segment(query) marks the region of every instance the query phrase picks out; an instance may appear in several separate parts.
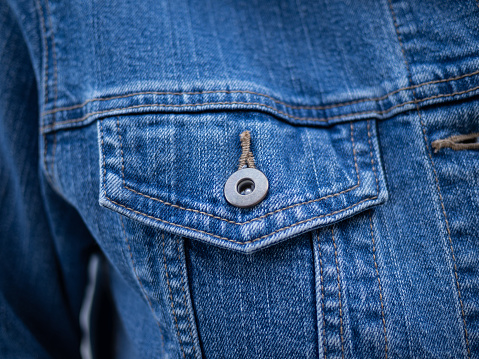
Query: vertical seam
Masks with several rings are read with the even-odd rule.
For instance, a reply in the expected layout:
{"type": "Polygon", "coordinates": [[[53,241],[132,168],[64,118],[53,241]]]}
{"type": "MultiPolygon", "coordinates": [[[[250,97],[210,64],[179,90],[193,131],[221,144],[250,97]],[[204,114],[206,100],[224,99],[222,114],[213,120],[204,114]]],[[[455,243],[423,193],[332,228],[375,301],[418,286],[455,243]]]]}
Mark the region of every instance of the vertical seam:
{"type": "Polygon", "coordinates": [[[48,101],[48,75],[49,71],[48,64],[49,51],[48,42],[46,38],[46,29],[43,10],[41,4],[39,0],[36,0],[40,21],[41,26],[41,30],[40,31],[45,52],[43,70],[45,75],[44,84],[44,104],[45,106],[48,101]]]}
{"type": "MultiPolygon", "coordinates": [[[[373,249],[373,255],[374,263],[378,281],[381,310],[385,342],[385,358],[388,359],[388,346],[387,331],[385,319],[384,308],[382,293],[382,287],[381,283],[376,259],[375,250],[375,241],[372,223],[372,216],[370,211],[369,215],[370,221],[371,234],[373,249]]],[[[370,121],[368,120],[367,122],[368,140],[370,148],[371,163],[373,171],[375,175],[377,193],[379,193],[379,186],[375,167],[372,147],[370,129],[370,121]]]]}
{"type": "MultiPolygon", "coordinates": [[[[53,68],[54,74],[53,72],[54,88],[54,98],[53,107],[56,108],[56,105],[58,96],[57,81],[58,78],[57,61],[55,46],[54,32],[51,17],[49,2],[48,0],[45,0],[46,7],[50,30],[50,36],[52,44],[52,50],[53,68]]],[[[53,177],[54,167],[56,149],[57,141],[57,135],[55,131],[53,137],[54,135],[52,150],[51,173],[53,177]]],[[[56,115],[54,114],[52,118],[53,120],[53,126],[55,125],[56,115]]]]}
{"type": "Polygon", "coordinates": [[[324,281],[323,270],[322,259],[320,243],[319,236],[317,230],[316,231],[315,230],[318,247],[318,254],[320,270],[320,276],[321,296],[322,320],[323,326],[322,330],[323,336],[323,343],[324,359],[327,359],[326,335],[326,331],[325,308],[325,302],[324,281]]]}
{"type": "Polygon", "coordinates": [[[186,296],[186,292],[184,284],[183,275],[182,264],[181,266],[182,261],[181,257],[180,246],[179,238],[177,235],[177,241],[178,257],[180,264],[180,275],[183,294],[188,321],[188,324],[191,338],[193,347],[193,351],[196,357],[196,347],[192,329],[191,320],[188,309],[188,304],[186,296]]]}
{"type": "Polygon", "coordinates": [[[343,314],[342,307],[341,290],[340,279],[339,268],[337,250],[337,245],[336,247],[334,232],[333,227],[331,227],[331,231],[334,248],[334,252],[336,268],[337,272],[338,292],[339,302],[340,329],[341,347],[342,358],[344,359],[344,344],[343,325],[343,317],[342,319],[343,314]]]}
{"type": "MultiPolygon", "coordinates": [[[[128,244],[127,245],[133,270],[133,271],[140,285],[142,293],[147,300],[150,307],[150,309],[154,316],[155,317],[155,314],[152,303],[145,289],[136,269],[135,262],[134,260],[132,251],[129,243],[124,224],[121,213],[120,215],[119,213],[119,217],[126,244],[128,244]]],[[[161,326],[159,321],[155,318],[157,324],[159,328],[162,344],[162,345],[163,351],[165,347],[164,338],[161,326]]]]}
{"type": "MultiPolygon", "coordinates": [[[[451,233],[440,188],[437,174],[431,152],[428,144],[428,140],[425,129],[425,123],[423,122],[414,88],[412,88],[413,97],[422,130],[426,148],[432,167],[434,174],[436,185],[444,218],[450,246],[451,254],[453,261],[454,272],[459,302],[460,302],[461,312],[464,328],[464,333],[468,358],[470,358],[471,354],[464,309],[457,270],[457,265],[452,242],[451,233]]],[[[392,4],[391,0],[388,0],[399,44],[403,55],[408,77],[409,85],[412,85],[412,78],[410,69],[404,49],[398,26],[397,19],[392,4]]]]}
{"type": "MultiPolygon", "coordinates": [[[[359,186],[360,182],[359,170],[358,168],[357,157],[353,132],[354,132],[354,128],[353,121],[350,121],[350,127],[351,139],[353,154],[354,161],[357,178],[357,183],[359,186]]],[[[369,141],[370,139],[370,135],[368,131],[369,141]]]]}
{"type": "MultiPolygon", "coordinates": [[[[104,137],[103,133],[102,120],[98,121],[100,129],[100,137],[101,149],[103,173],[103,190],[106,195],[106,184],[105,180],[106,172],[106,164],[105,153],[103,149],[104,145],[104,137]]],[[[173,302],[171,292],[171,288],[169,284],[167,268],[165,251],[164,250],[164,235],[162,235],[163,243],[163,252],[165,267],[167,281],[170,292],[171,304],[173,309],[173,313],[175,318],[176,327],[178,331],[178,335],[181,349],[183,350],[181,342],[181,338],[179,336],[179,332],[176,317],[173,306],[173,302]]],[[[121,223],[125,234],[125,239],[127,242],[130,253],[135,275],[137,275],[138,280],[143,290],[145,290],[138,276],[135,268],[130,245],[129,245],[123,223],[121,219],[121,223]]],[[[153,310],[151,303],[148,297],[145,292],[145,295],[150,305],[151,310],[153,310]]],[[[160,332],[162,340],[164,346],[164,339],[160,326],[160,332]]],[[[185,357],[184,351],[182,356],[185,357]]],[[[157,325],[160,325],[159,321],[157,325]]]]}
{"type": "Polygon", "coordinates": [[[119,117],[117,117],[116,126],[117,124],[117,132],[119,140],[121,157],[121,163],[122,181],[123,187],[126,187],[125,184],[124,167],[125,169],[124,162],[124,155],[122,143],[122,139],[120,131],[119,117]]]}
{"type": "MultiPolygon", "coordinates": [[[[36,0],[38,10],[38,14],[41,26],[40,32],[45,52],[44,59],[43,69],[45,78],[43,82],[44,100],[44,108],[48,101],[48,74],[49,70],[48,65],[49,50],[48,43],[46,36],[46,29],[43,10],[40,1],[36,0]]],[[[41,131],[43,136],[44,145],[43,154],[43,165],[49,182],[51,182],[50,176],[48,172],[47,160],[48,148],[48,144],[47,137],[44,131],[41,131]]]]}
{"type": "Polygon", "coordinates": [[[373,148],[371,138],[370,126],[370,122],[368,119],[367,123],[368,139],[368,140],[370,148],[370,153],[372,169],[375,176],[375,180],[376,184],[377,195],[379,195],[379,184],[378,177],[376,171],[375,162],[374,164],[373,148]]]}
{"type": "Polygon", "coordinates": [[[388,347],[387,330],[386,325],[384,308],[382,292],[382,288],[376,257],[375,240],[373,228],[371,211],[369,212],[370,226],[370,233],[371,233],[373,256],[375,269],[377,277],[379,290],[379,295],[381,310],[381,312],[383,327],[385,343],[385,358],[387,359],[388,357],[388,347]]]}
{"type": "MultiPolygon", "coordinates": [[[[469,343],[469,337],[467,332],[466,317],[464,311],[464,303],[462,302],[461,289],[459,283],[459,278],[457,272],[456,256],[454,254],[454,249],[452,244],[451,231],[449,227],[449,223],[444,205],[444,200],[443,200],[435,166],[428,143],[425,126],[426,126],[422,119],[416,96],[416,92],[414,88],[412,88],[412,92],[414,101],[421,126],[427,153],[431,162],[433,173],[434,171],[434,178],[436,182],[437,193],[438,193],[444,219],[446,226],[454,269],[454,274],[456,281],[457,292],[461,309],[462,321],[464,325],[464,337],[466,341],[466,346],[468,357],[469,359],[471,356],[471,349],[469,343]]],[[[392,16],[395,29],[404,59],[408,76],[409,85],[412,85],[412,80],[411,73],[404,48],[399,31],[396,15],[393,8],[391,0],[388,0],[392,16]]]]}
{"type": "Polygon", "coordinates": [[[422,126],[422,130],[427,149],[428,155],[430,159],[435,178],[436,186],[438,193],[447,231],[451,254],[453,261],[454,273],[459,302],[460,302],[461,312],[464,328],[464,332],[468,357],[469,359],[471,356],[470,345],[468,335],[463,302],[461,292],[459,280],[458,276],[457,263],[455,256],[449,223],[445,209],[444,203],[440,188],[437,174],[430,150],[428,145],[428,141],[427,136],[425,130],[425,125],[420,116],[420,121],[422,126]]]}
{"type": "Polygon", "coordinates": [[[183,358],[186,358],[185,352],[183,346],[179,329],[178,322],[174,306],[174,302],[172,292],[171,286],[169,280],[169,276],[168,272],[166,256],[165,251],[165,240],[164,235],[162,232],[162,237],[163,255],[165,271],[167,284],[169,291],[169,296],[170,298],[172,311],[178,336],[179,343],[181,351],[183,358]]]}

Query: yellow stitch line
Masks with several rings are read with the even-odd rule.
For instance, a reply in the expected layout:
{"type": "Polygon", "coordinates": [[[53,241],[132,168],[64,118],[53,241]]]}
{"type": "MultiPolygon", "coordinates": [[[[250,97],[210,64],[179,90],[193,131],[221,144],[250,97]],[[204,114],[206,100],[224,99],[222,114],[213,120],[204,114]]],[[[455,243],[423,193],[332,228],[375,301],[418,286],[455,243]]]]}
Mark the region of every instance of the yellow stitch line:
{"type": "Polygon", "coordinates": [[[383,327],[385,343],[385,359],[388,359],[388,346],[387,331],[385,319],[384,308],[382,293],[382,287],[375,253],[375,241],[372,221],[372,217],[371,213],[369,213],[370,225],[370,230],[373,248],[373,258],[377,277],[379,290],[379,294],[381,309],[381,311],[383,327]]]}
{"type": "Polygon", "coordinates": [[[180,265],[179,264],[180,270],[180,275],[181,283],[183,294],[185,305],[185,309],[187,313],[186,315],[188,319],[188,323],[192,344],[194,352],[196,356],[196,347],[194,343],[194,338],[191,323],[189,312],[189,308],[186,296],[185,286],[184,285],[183,276],[182,265],[183,261],[181,257],[179,238],[180,237],[176,236],[177,240],[178,257],[180,265]]]}
{"type": "Polygon", "coordinates": [[[148,302],[151,312],[154,314],[155,320],[160,330],[160,334],[162,343],[162,347],[164,350],[164,338],[162,330],[160,323],[156,318],[152,303],[145,289],[136,269],[135,262],[134,260],[132,251],[130,246],[121,214],[119,214],[119,217],[125,241],[127,245],[132,265],[133,271],[137,279],[143,293],[148,302]]]}
{"type": "Polygon", "coordinates": [[[285,102],[279,100],[269,95],[252,91],[232,90],[203,91],[193,92],[161,92],[154,91],[138,92],[130,94],[114,96],[103,98],[95,98],[87,100],[80,104],[71,106],[58,108],[46,111],[41,115],[43,116],[62,111],[67,111],[83,107],[89,103],[93,102],[119,99],[143,95],[173,95],[177,96],[186,95],[196,95],[222,93],[228,94],[243,93],[264,97],[284,106],[293,109],[301,109],[322,110],[352,105],[358,103],[380,101],[385,99],[399,92],[421,87],[432,84],[454,81],[473,76],[479,74],[479,70],[471,73],[450,78],[447,79],[435,80],[420,84],[404,87],[390,92],[382,96],[373,98],[367,98],[329,105],[323,106],[309,105],[301,106],[291,105],[285,102]]]}
{"type": "Polygon", "coordinates": [[[334,251],[335,261],[337,272],[338,291],[339,305],[340,327],[341,348],[342,356],[343,359],[344,359],[344,345],[343,328],[342,309],[341,290],[340,279],[339,268],[337,251],[337,247],[335,242],[334,231],[332,226],[331,228],[332,238],[334,247],[334,251]]]}
{"type": "Polygon", "coordinates": [[[61,122],[56,122],[55,126],[51,124],[42,127],[42,131],[46,131],[60,125],[81,122],[94,115],[103,114],[118,110],[125,110],[146,107],[194,107],[206,105],[228,105],[233,104],[256,105],[260,107],[264,107],[270,109],[275,113],[278,113],[290,118],[298,120],[307,121],[327,122],[333,120],[358,115],[372,114],[383,115],[397,108],[412,104],[416,104],[438,98],[449,97],[465,94],[479,89],[479,85],[475,87],[467,90],[446,94],[437,95],[422,99],[409,101],[393,106],[388,109],[381,111],[365,111],[346,114],[324,118],[313,118],[295,117],[283,112],[279,111],[272,107],[260,103],[238,102],[203,103],[199,104],[174,105],[160,104],[149,104],[118,108],[95,112],[90,113],[80,118],[61,122]]]}
{"type": "MultiPolygon", "coordinates": [[[[267,217],[274,214],[299,206],[305,205],[341,195],[357,188],[360,186],[360,179],[357,161],[353,132],[354,126],[352,121],[351,123],[351,138],[353,151],[353,155],[357,178],[357,184],[342,191],[337,193],[328,195],[320,198],[298,203],[269,212],[263,215],[244,222],[236,222],[205,212],[194,209],[184,207],[164,201],[158,198],[150,196],[132,189],[125,184],[123,169],[123,165],[122,166],[123,187],[128,190],[136,194],[172,207],[205,215],[229,223],[239,225],[244,225],[267,217]]],[[[123,150],[121,150],[122,162],[123,163],[123,150]]],[[[117,118],[117,127],[119,122],[117,118]]],[[[120,143],[121,149],[122,147],[121,141],[120,143]]],[[[370,136],[369,131],[367,136],[370,136]]]]}
{"type": "Polygon", "coordinates": [[[317,230],[315,232],[318,244],[318,251],[320,270],[321,295],[322,299],[321,304],[322,309],[323,329],[322,327],[323,339],[324,359],[327,359],[327,353],[326,332],[325,310],[325,306],[324,302],[325,300],[324,285],[323,269],[321,251],[319,236],[317,230]]]}
{"type": "Polygon", "coordinates": [[[166,278],[167,284],[169,291],[169,295],[171,303],[171,306],[175,322],[175,324],[177,331],[179,343],[181,350],[183,358],[187,358],[186,357],[183,346],[180,333],[177,319],[174,307],[174,301],[173,299],[171,286],[169,281],[169,277],[168,273],[166,256],[165,251],[165,243],[164,234],[162,234],[163,255],[166,278]]]}

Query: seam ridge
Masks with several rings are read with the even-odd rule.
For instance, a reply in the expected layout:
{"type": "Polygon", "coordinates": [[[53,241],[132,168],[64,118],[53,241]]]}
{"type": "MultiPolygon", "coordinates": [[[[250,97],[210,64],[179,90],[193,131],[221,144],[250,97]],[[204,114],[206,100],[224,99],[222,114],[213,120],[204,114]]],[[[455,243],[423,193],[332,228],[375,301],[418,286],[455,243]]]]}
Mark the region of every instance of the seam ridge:
{"type": "Polygon", "coordinates": [[[412,85],[394,90],[381,96],[361,99],[334,104],[321,106],[319,105],[292,105],[277,99],[270,95],[264,94],[259,92],[243,90],[222,90],[200,91],[187,91],[183,92],[179,91],[175,92],[163,91],[153,91],[137,92],[130,94],[96,98],[89,99],[80,104],[52,109],[42,113],[42,117],[56,112],[73,110],[83,107],[92,102],[113,100],[137,96],[140,95],[171,95],[175,96],[190,95],[216,94],[218,93],[231,94],[240,93],[254,95],[264,97],[271,100],[276,103],[292,109],[319,110],[329,109],[357,104],[357,103],[382,101],[395,94],[404,91],[422,87],[433,84],[455,81],[479,74],[479,70],[470,73],[449,78],[430,81],[416,85],[412,85]]]}
{"type": "Polygon", "coordinates": [[[174,301],[172,291],[171,285],[170,284],[168,271],[167,262],[165,251],[165,242],[164,235],[162,232],[162,237],[163,255],[165,272],[167,285],[168,286],[170,302],[177,332],[179,344],[183,358],[186,358],[185,352],[184,350],[179,327],[175,309],[174,305],[174,301]]]}
{"type": "MultiPolygon", "coordinates": [[[[226,105],[244,105],[255,106],[267,109],[273,114],[278,114],[294,120],[303,121],[310,121],[327,123],[333,120],[345,118],[353,116],[364,115],[384,115],[397,108],[400,108],[412,104],[416,105],[427,101],[439,98],[451,97],[465,94],[479,89],[479,85],[469,89],[448,94],[442,94],[433,96],[418,100],[417,99],[397,104],[385,110],[372,110],[356,112],[345,114],[321,118],[309,117],[302,117],[294,116],[279,110],[271,106],[260,103],[252,102],[211,102],[187,104],[183,104],[179,105],[175,104],[145,104],[122,107],[99,111],[91,112],[79,118],[56,122],[52,124],[45,125],[41,127],[41,132],[47,132],[56,128],[54,127],[82,122],[93,116],[107,114],[116,111],[143,108],[190,108],[203,106],[226,105]]],[[[255,110],[260,111],[260,109],[252,109],[255,110]]]]}
{"type": "Polygon", "coordinates": [[[154,316],[154,318],[159,328],[160,335],[162,344],[162,349],[165,350],[165,345],[162,327],[156,316],[154,308],[146,290],[145,289],[137,271],[136,266],[131,248],[121,214],[119,214],[119,218],[122,228],[124,238],[128,249],[133,271],[138,282],[141,288],[142,293],[146,299],[149,305],[149,307],[154,316]]]}

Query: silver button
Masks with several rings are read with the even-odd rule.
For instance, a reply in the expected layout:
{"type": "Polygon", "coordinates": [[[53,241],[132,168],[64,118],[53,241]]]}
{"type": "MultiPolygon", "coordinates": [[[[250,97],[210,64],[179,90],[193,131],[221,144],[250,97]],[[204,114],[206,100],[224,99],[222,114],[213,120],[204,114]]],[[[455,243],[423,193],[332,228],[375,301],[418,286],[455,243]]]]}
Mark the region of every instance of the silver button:
{"type": "Polygon", "coordinates": [[[231,205],[242,208],[248,208],[256,205],[264,199],[268,191],[269,185],[267,178],[262,172],[254,168],[244,168],[233,173],[228,179],[224,188],[224,194],[226,199],[231,205]]]}

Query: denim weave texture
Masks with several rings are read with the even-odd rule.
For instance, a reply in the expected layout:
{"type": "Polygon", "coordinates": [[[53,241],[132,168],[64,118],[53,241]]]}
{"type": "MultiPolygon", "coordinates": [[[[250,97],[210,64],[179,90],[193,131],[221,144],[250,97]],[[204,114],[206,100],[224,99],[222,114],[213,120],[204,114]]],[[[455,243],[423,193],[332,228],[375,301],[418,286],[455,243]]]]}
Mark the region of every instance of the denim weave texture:
{"type": "Polygon", "coordinates": [[[0,283],[0,358],[325,358],[479,358],[479,151],[470,145],[479,129],[479,3],[475,0],[366,0],[164,1],[0,0],[0,283]],[[268,195],[252,208],[238,208],[225,201],[224,184],[238,168],[242,147],[239,134],[249,130],[255,166],[269,181],[268,195]],[[469,139],[459,149],[432,145],[452,136],[469,139]]]}

